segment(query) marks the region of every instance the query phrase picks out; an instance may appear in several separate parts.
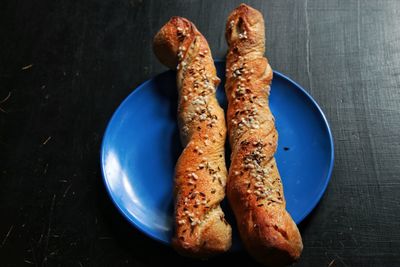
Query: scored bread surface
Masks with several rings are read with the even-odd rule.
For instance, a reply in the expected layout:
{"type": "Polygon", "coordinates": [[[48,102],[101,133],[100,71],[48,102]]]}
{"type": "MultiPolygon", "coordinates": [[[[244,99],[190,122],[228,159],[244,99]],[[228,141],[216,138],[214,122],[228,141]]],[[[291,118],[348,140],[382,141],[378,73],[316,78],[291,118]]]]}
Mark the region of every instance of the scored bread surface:
{"type": "Polygon", "coordinates": [[[273,72],[267,60],[264,56],[265,48],[265,34],[264,21],[260,12],[246,5],[242,4],[229,15],[226,26],[226,38],[229,46],[226,65],[226,80],[225,89],[228,101],[227,121],[230,145],[232,150],[227,189],[227,195],[231,206],[235,214],[241,238],[248,251],[258,261],[268,266],[281,266],[289,264],[297,260],[300,256],[303,247],[299,230],[287,211],[281,179],[274,156],[277,148],[278,135],[269,105],[270,86],[273,76],[273,72]]]}
{"type": "Polygon", "coordinates": [[[226,221],[219,203],[224,199],[227,176],[224,147],[226,136],[226,129],[223,109],[219,106],[216,96],[216,89],[220,81],[216,75],[216,71],[209,46],[206,40],[203,36],[189,20],[179,17],[174,17],[161,28],[154,38],[154,51],[161,62],[172,69],[177,69],[177,84],[179,96],[178,105],[178,119],[181,141],[184,148],[176,164],[174,190],[175,202],[175,232],[172,242],[175,249],[183,255],[199,258],[205,258],[228,250],[231,245],[231,227],[226,221]]]}

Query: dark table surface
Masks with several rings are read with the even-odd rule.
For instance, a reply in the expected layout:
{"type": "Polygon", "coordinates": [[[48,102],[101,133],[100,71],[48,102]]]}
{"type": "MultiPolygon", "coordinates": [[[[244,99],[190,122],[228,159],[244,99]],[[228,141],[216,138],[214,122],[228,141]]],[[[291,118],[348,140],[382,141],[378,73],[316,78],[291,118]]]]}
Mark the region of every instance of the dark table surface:
{"type": "MultiPolygon", "coordinates": [[[[169,266],[206,265],[177,256],[173,250],[150,239],[139,232],[122,217],[109,199],[102,182],[99,161],[99,149],[105,127],[113,112],[124,98],[140,83],[165,70],[152,53],[152,36],[173,15],[185,16],[193,21],[207,38],[215,57],[223,57],[227,47],[223,35],[226,16],[240,1],[220,1],[60,0],[22,1],[4,0],[0,2],[0,162],[0,266],[169,266]]],[[[328,0],[288,1],[248,1],[264,13],[267,32],[267,54],[274,69],[286,74],[304,86],[322,107],[332,128],[335,144],[335,166],[327,192],[313,213],[300,225],[305,247],[299,266],[400,266],[400,33],[400,1],[340,1],[328,0]]],[[[215,265],[239,263],[244,266],[255,264],[245,253],[233,253],[210,260],[207,265],[215,265]]]]}

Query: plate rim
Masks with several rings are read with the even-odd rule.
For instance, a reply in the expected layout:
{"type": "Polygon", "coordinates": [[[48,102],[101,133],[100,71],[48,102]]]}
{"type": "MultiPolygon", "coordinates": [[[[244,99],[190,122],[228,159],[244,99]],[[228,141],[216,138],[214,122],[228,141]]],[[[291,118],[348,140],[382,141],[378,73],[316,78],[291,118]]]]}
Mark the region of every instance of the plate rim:
{"type": "Polygon", "coordinates": [[[148,236],[154,240],[158,241],[165,245],[170,245],[170,242],[168,242],[156,235],[143,229],[139,222],[137,221],[136,217],[132,215],[127,213],[117,202],[113,195],[106,173],[105,168],[105,161],[106,153],[105,149],[106,137],[110,130],[110,126],[112,122],[117,115],[128,100],[134,96],[138,91],[143,89],[146,85],[150,83],[156,78],[162,75],[166,75],[169,72],[174,72],[170,70],[167,70],[152,77],[141,83],[133,89],[133,91],[128,94],[118,106],[115,110],[110,118],[107,123],[106,129],[104,132],[101,144],[100,151],[100,160],[102,179],[109,197],[110,197],[114,205],[127,221],[133,225],[137,229],[142,233],[148,236]]]}
{"type": "Polygon", "coordinates": [[[332,132],[329,124],[325,114],[322,109],[311,95],[310,93],[306,91],[303,87],[293,80],[286,75],[274,70],[274,75],[276,74],[281,77],[285,79],[291,83],[301,91],[313,104],[315,106],[322,117],[325,126],[328,133],[331,153],[330,154],[330,160],[329,164],[330,164],[328,172],[324,183],[322,189],[319,193],[315,199],[313,204],[301,215],[298,223],[296,224],[299,225],[311,213],[321,200],[322,197],[325,193],[331,178],[334,165],[334,141],[332,132]]]}
{"type": "MultiPolygon", "coordinates": [[[[111,127],[110,128],[112,122],[125,104],[130,99],[141,90],[159,76],[166,75],[173,70],[167,70],[156,75],[139,84],[133,91],[129,93],[117,107],[108,121],[103,136],[100,149],[100,163],[102,178],[104,184],[107,192],[112,201],[124,218],[137,229],[142,233],[157,241],[169,246],[171,243],[150,232],[143,228],[134,215],[128,213],[117,202],[113,195],[107,176],[105,169],[105,155],[106,153],[105,148],[106,138],[109,134],[111,127]]],[[[331,129],[327,119],[323,111],[314,98],[300,85],[286,75],[273,69],[273,74],[286,80],[302,92],[311,102],[317,109],[324,122],[324,125],[328,133],[330,146],[330,166],[323,185],[322,188],[310,206],[303,213],[298,221],[297,225],[301,224],[306,217],[312,212],[321,200],[322,197],[325,193],[331,178],[334,165],[334,141],[331,129]]],[[[214,63],[222,63],[226,60],[215,59],[214,63]]]]}

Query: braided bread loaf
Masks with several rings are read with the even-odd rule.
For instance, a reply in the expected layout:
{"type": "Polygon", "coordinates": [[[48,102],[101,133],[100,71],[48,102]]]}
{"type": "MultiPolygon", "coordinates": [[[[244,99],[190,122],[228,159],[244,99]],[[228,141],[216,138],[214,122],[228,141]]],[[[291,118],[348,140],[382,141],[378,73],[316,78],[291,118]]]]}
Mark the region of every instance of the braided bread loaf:
{"type": "Polygon", "coordinates": [[[273,73],[268,61],[264,56],[265,48],[265,34],[263,17],[258,11],[246,5],[242,4],[231,13],[228,19],[226,27],[226,37],[229,47],[226,65],[226,81],[225,88],[228,101],[227,119],[230,142],[232,150],[227,190],[228,199],[236,217],[241,238],[250,254],[254,256],[256,260],[269,266],[280,266],[288,264],[298,259],[302,250],[302,240],[296,225],[286,210],[282,184],[274,156],[277,146],[278,135],[274,123],[274,118],[270,110],[268,99],[273,73]]]}
{"type": "Polygon", "coordinates": [[[183,255],[199,258],[205,258],[229,249],[231,245],[231,227],[225,220],[220,204],[225,195],[225,189],[227,174],[225,163],[224,146],[226,135],[226,130],[224,114],[216,99],[216,89],[220,81],[216,75],[216,71],[207,41],[189,20],[179,17],[174,17],[163,26],[154,38],[154,52],[162,63],[172,69],[177,68],[177,85],[179,93],[178,119],[181,139],[184,149],[176,165],[174,196],[175,196],[175,234],[173,238],[173,247],[183,255]]]}

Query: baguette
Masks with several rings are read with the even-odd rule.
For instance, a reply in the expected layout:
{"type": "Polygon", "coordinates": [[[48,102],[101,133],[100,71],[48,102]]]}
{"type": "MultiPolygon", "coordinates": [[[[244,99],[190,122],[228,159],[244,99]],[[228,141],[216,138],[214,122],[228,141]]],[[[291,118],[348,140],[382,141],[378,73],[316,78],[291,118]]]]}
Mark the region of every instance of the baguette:
{"type": "Polygon", "coordinates": [[[224,113],[216,98],[216,89],[220,81],[216,75],[216,71],[207,41],[189,20],[179,17],[174,17],[163,26],[154,38],[154,51],[160,62],[172,69],[177,69],[177,85],[179,94],[178,119],[181,141],[184,149],[176,164],[174,193],[175,199],[175,231],[172,243],[173,247],[182,255],[197,258],[205,258],[228,250],[231,245],[231,227],[226,221],[219,203],[224,199],[227,174],[224,147],[226,132],[224,113]]]}
{"type": "Polygon", "coordinates": [[[261,13],[245,4],[240,4],[229,16],[226,27],[226,39],[229,46],[226,64],[226,81],[225,88],[228,101],[227,117],[229,137],[232,150],[227,189],[227,195],[236,218],[241,238],[248,252],[258,261],[268,266],[284,266],[297,260],[300,256],[303,247],[301,238],[298,228],[287,211],[281,179],[274,156],[277,146],[278,134],[274,124],[274,118],[270,110],[268,99],[273,72],[267,60],[264,56],[265,48],[265,36],[264,21],[261,13]]]}

